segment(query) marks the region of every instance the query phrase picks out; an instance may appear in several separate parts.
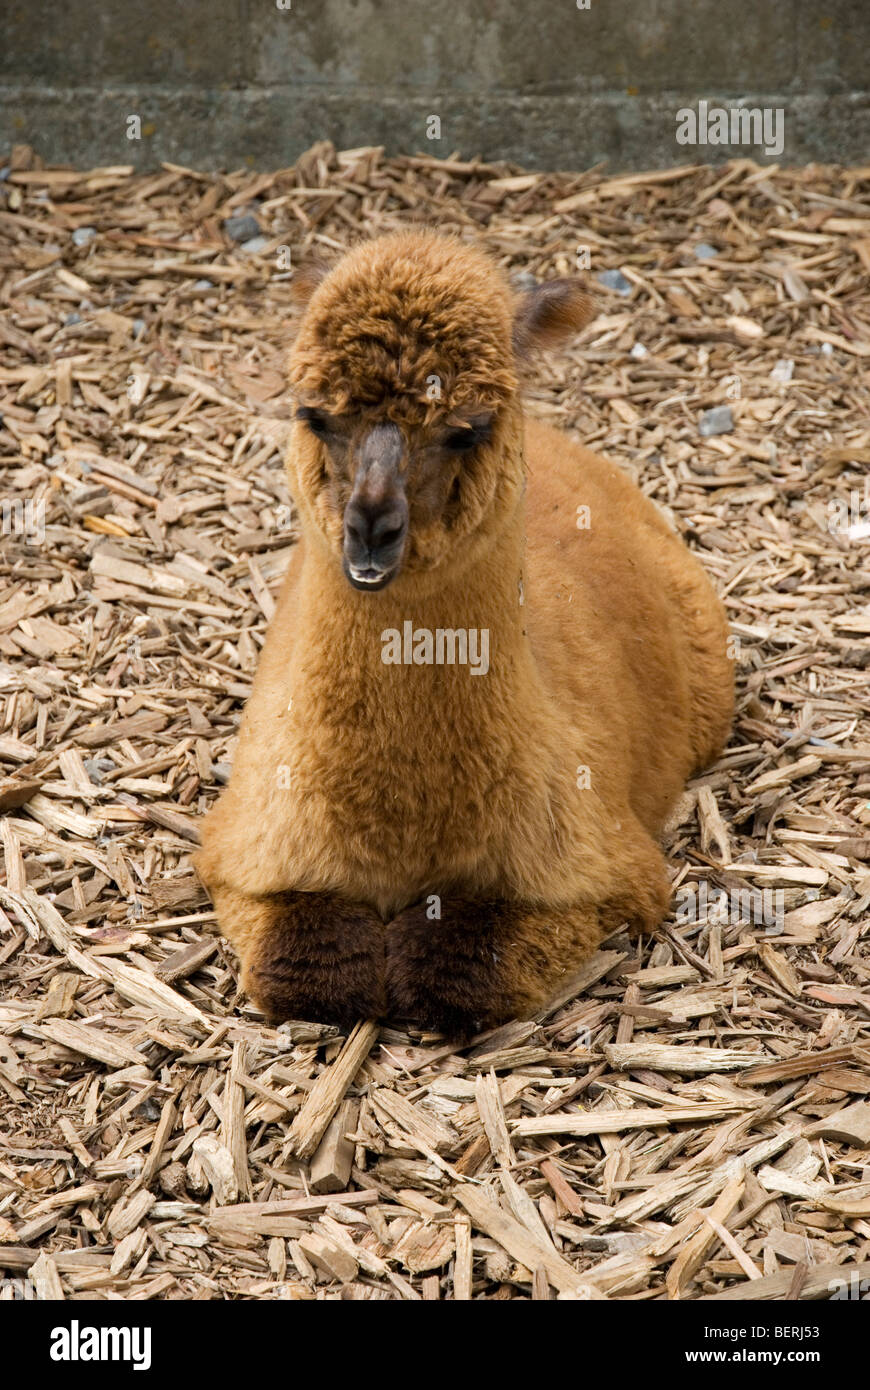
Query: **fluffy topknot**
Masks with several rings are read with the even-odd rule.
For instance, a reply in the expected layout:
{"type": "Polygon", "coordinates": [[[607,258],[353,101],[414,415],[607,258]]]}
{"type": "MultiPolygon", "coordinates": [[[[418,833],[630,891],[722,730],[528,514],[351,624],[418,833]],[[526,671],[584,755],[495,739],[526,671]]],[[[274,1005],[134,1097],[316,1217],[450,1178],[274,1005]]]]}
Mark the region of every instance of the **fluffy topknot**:
{"type": "Polygon", "coordinates": [[[351,406],[377,408],[398,423],[424,424],[436,414],[458,414],[471,409],[497,409],[518,390],[512,343],[514,301],[508,282],[497,266],[482,252],[451,237],[416,231],[388,235],[355,247],[325,277],[312,294],[290,357],[290,382],[302,401],[339,413],[351,406]]]}

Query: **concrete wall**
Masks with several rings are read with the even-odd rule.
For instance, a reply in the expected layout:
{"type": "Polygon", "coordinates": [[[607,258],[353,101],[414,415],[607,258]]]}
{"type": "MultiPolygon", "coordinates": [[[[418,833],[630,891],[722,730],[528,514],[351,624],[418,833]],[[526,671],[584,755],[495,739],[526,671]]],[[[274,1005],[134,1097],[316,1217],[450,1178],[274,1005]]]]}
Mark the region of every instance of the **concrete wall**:
{"type": "Polygon", "coordinates": [[[475,154],[541,168],[582,168],[605,159],[615,168],[644,168],[764,152],[735,146],[696,148],[675,142],[676,112],[699,101],[783,109],[785,139],[779,163],[821,159],[847,163],[870,163],[870,0],[589,0],[585,10],[574,0],[152,0],[5,0],[0,23],[0,150],[25,141],[51,162],[153,166],[163,159],[205,167],[286,166],[317,139],[329,138],[340,148],[383,143],[390,153],[475,154]],[[127,117],[141,116],[142,139],[127,139],[127,117]]]}

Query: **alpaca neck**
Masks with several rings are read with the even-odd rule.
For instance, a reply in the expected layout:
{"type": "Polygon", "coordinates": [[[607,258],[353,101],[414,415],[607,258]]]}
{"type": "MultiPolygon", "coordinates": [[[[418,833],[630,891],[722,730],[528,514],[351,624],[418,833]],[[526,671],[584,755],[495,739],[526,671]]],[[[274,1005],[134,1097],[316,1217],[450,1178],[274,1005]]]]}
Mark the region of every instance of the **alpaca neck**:
{"type": "MultiPolygon", "coordinates": [[[[352,589],[333,556],[317,543],[307,548],[300,584],[300,609],[297,629],[299,649],[310,657],[317,652],[328,661],[335,680],[359,682],[364,673],[381,674],[386,663],[384,632],[399,633],[402,664],[426,666],[426,633],[431,633],[437,650],[437,632],[465,632],[469,645],[479,651],[485,641],[492,666],[485,673],[499,685],[510,676],[516,679],[529,656],[524,624],[522,569],[524,546],[522,506],[518,506],[508,524],[460,571],[448,566],[426,573],[423,584],[413,575],[402,575],[382,593],[370,594],[352,589]],[[420,635],[415,647],[422,660],[408,662],[409,631],[420,635]]],[[[471,687],[486,685],[485,680],[470,680],[471,687]]],[[[464,672],[462,686],[467,695],[469,683],[464,672]]],[[[449,691],[450,682],[435,684],[449,691]]],[[[472,693],[483,697],[483,689],[472,693]]],[[[401,681],[394,687],[399,695],[401,681]]]]}

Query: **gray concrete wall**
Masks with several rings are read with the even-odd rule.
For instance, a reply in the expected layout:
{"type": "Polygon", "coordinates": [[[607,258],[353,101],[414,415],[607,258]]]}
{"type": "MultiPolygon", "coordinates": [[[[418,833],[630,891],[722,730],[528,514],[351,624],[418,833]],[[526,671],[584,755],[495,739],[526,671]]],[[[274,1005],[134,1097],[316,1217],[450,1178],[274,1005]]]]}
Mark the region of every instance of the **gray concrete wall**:
{"type": "Polygon", "coordinates": [[[330,139],[340,148],[382,143],[389,152],[478,155],[540,168],[579,169],[606,159],[615,170],[711,161],[742,153],[783,163],[829,160],[846,163],[870,163],[870,0],[588,0],[588,10],[571,0],[152,0],[5,0],[0,23],[0,150],[25,141],[49,162],[154,166],[164,159],[204,167],[285,167],[317,139],[330,139]],[[756,147],[678,144],[676,112],[699,101],[783,110],[784,148],[776,157],[756,147]],[[141,118],[141,139],[127,139],[130,115],[141,118]]]}

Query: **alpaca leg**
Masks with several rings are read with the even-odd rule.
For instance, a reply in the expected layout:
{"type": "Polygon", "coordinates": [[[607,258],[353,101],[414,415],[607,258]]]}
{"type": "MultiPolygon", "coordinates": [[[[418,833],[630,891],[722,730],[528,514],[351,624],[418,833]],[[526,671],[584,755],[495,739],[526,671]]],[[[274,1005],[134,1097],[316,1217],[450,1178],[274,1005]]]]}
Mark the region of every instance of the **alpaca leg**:
{"type": "Polygon", "coordinates": [[[212,893],[222,930],[236,947],[242,963],[242,985],[256,1006],[274,1023],[293,1018],[346,1025],[383,1012],[384,925],[371,909],[328,893],[291,891],[263,897],[254,897],[221,887],[212,893]]]}
{"type": "Polygon", "coordinates": [[[600,904],[601,938],[605,938],[625,926],[630,936],[653,932],[667,914],[671,902],[672,890],[663,855],[651,839],[644,837],[643,845],[631,868],[631,887],[600,904]]]}
{"type": "Polygon", "coordinates": [[[601,904],[553,909],[505,900],[442,899],[442,920],[429,920],[426,900],[405,910],[387,927],[386,946],[387,1007],[391,1016],[416,1021],[451,1036],[466,1036],[518,1016],[527,1017],[546,1004],[566,975],[576,970],[604,938],[627,922],[632,929],[652,931],[665,914],[671,896],[662,858],[659,875],[644,882],[632,897],[616,897],[601,904]]]}
{"type": "Polygon", "coordinates": [[[529,1016],[554,992],[561,977],[590,955],[603,935],[596,907],[553,910],[502,900],[443,899],[441,921],[427,919],[425,902],[406,909],[387,929],[386,974],[389,1015],[411,1020],[451,1036],[466,1036],[517,1016],[529,1016]]]}

